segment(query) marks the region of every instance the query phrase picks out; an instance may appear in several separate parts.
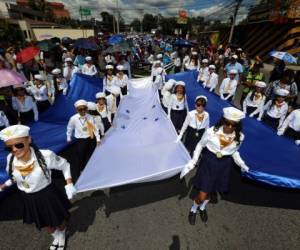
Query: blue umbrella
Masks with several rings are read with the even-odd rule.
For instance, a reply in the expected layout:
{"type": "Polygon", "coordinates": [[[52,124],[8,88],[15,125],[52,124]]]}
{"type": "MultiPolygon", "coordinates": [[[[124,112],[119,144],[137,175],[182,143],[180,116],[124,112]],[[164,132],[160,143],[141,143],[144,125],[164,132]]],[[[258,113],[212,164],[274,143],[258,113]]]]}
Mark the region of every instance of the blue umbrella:
{"type": "Polygon", "coordinates": [[[269,55],[271,56],[287,62],[290,63],[297,63],[297,59],[293,56],[287,52],[275,51],[271,51],[269,55]]]}
{"type": "Polygon", "coordinates": [[[181,47],[192,47],[193,44],[189,41],[184,39],[179,39],[175,41],[174,46],[181,47]]]}
{"type": "Polygon", "coordinates": [[[93,50],[97,50],[98,48],[98,46],[95,41],[90,39],[84,38],[81,38],[77,39],[74,45],[75,48],[84,49],[93,50]]]}
{"type": "Polygon", "coordinates": [[[111,36],[108,40],[109,45],[114,45],[122,42],[123,40],[124,42],[124,37],[121,35],[113,35],[115,36],[111,36]]]}

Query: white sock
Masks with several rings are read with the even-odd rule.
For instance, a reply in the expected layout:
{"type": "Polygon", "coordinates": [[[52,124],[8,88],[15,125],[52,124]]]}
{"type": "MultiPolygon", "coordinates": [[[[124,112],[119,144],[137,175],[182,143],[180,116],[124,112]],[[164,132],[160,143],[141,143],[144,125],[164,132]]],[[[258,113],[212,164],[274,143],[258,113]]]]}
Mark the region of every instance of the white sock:
{"type": "Polygon", "coordinates": [[[65,230],[60,231],[62,230],[59,230],[59,239],[58,237],[59,246],[65,246],[65,237],[66,239],[65,234],[66,230],[64,229],[65,230]]]}
{"type": "Polygon", "coordinates": [[[194,200],[194,202],[190,211],[194,213],[198,213],[197,212],[199,206],[194,200]]]}
{"type": "Polygon", "coordinates": [[[59,231],[57,230],[55,230],[54,233],[51,234],[54,239],[52,243],[52,245],[53,245],[55,246],[50,246],[50,250],[54,250],[56,249],[55,245],[56,247],[59,243],[59,231]]]}
{"type": "Polygon", "coordinates": [[[205,200],[201,203],[200,208],[201,209],[199,210],[204,211],[207,204],[208,204],[209,200],[205,200]]]}

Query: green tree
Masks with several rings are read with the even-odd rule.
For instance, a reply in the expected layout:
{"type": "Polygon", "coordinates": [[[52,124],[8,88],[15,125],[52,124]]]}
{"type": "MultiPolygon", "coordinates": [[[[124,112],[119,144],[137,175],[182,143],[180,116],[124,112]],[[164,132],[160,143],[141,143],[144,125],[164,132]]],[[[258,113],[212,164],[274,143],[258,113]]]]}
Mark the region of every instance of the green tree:
{"type": "Polygon", "coordinates": [[[104,30],[107,31],[111,31],[109,32],[113,31],[113,28],[114,16],[107,12],[101,12],[100,14],[102,18],[102,22],[104,30]]]}
{"type": "Polygon", "coordinates": [[[145,14],[143,18],[142,25],[143,23],[143,31],[148,32],[150,32],[152,28],[153,29],[157,28],[157,18],[151,14],[145,14]]]}
{"type": "Polygon", "coordinates": [[[137,19],[135,19],[130,23],[130,27],[132,27],[134,31],[139,32],[141,27],[141,23],[139,19],[135,18],[137,19]]]}

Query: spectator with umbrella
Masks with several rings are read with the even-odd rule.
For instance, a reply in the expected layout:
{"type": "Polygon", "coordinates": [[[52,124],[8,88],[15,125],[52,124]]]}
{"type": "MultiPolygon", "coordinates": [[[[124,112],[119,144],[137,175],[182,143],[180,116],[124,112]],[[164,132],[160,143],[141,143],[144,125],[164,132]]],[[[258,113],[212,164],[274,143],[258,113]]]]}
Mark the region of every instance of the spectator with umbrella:
{"type": "Polygon", "coordinates": [[[39,48],[31,46],[32,47],[27,47],[21,50],[17,55],[17,61],[23,64],[23,67],[24,73],[27,79],[30,80],[31,76],[33,77],[34,75],[39,73],[39,67],[35,58],[39,53],[40,52],[39,48]]]}

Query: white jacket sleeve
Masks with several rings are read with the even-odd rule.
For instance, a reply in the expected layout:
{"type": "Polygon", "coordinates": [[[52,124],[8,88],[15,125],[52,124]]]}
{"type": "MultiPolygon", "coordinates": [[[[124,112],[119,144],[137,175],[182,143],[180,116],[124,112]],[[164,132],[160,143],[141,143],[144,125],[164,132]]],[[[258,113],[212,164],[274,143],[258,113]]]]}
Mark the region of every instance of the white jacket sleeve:
{"type": "Polygon", "coordinates": [[[294,113],[293,112],[288,116],[287,117],[282,124],[278,131],[279,132],[282,134],[284,134],[284,133],[288,126],[291,120],[293,120],[294,116],[294,113]]]}
{"type": "Polygon", "coordinates": [[[247,110],[247,106],[248,100],[249,100],[252,93],[253,92],[249,92],[243,102],[243,111],[245,114],[247,110]]]}
{"type": "Polygon", "coordinates": [[[188,112],[187,115],[182,127],[180,131],[180,133],[178,137],[180,140],[182,139],[183,135],[185,132],[190,122],[191,118],[190,114],[188,112]]]}
{"type": "Polygon", "coordinates": [[[71,117],[68,123],[67,128],[67,133],[66,131],[67,137],[67,141],[71,141],[72,136],[73,132],[73,131],[75,128],[74,120],[73,117],[71,117]]]}
{"type": "Polygon", "coordinates": [[[65,180],[73,178],[71,176],[70,166],[69,162],[65,159],[57,155],[53,152],[49,150],[45,150],[41,152],[49,156],[44,158],[48,159],[47,166],[47,168],[52,169],[60,170],[63,173],[65,180]]]}

